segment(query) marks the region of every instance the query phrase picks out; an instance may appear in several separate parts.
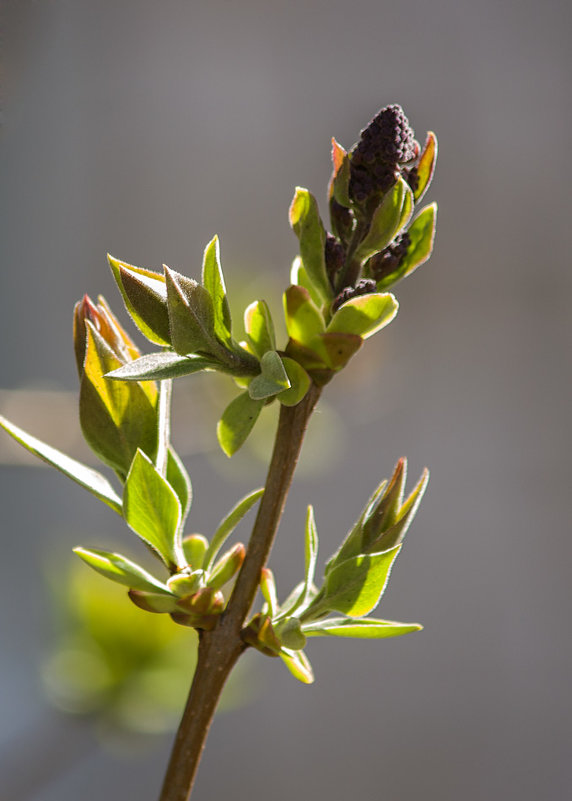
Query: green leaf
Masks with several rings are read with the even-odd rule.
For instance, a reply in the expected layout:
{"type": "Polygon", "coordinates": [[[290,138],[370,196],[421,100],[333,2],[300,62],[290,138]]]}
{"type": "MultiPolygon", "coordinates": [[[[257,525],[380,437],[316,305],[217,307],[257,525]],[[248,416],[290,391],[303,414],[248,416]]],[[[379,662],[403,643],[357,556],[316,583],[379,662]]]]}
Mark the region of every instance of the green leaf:
{"type": "Polygon", "coordinates": [[[326,366],[335,371],[343,368],[351,358],[363,344],[363,340],[359,335],[351,333],[331,332],[327,332],[318,336],[313,339],[310,346],[313,351],[318,354],[326,366]]]}
{"type": "Polygon", "coordinates": [[[306,644],[306,638],[302,630],[300,622],[297,618],[288,618],[275,628],[279,638],[284,647],[290,650],[297,651],[302,650],[306,644]]]}
{"type": "Polygon", "coordinates": [[[284,648],[280,651],[280,656],[288,669],[294,677],[303,683],[310,684],[314,682],[314,676],[311,664],[303,651],[295,651],[284,648]]]}
{"type": "Polygon", "coordinates": [[[262,358],[267,351],[274,351],[276,347],[274,327],[268,306],[264,300],[258,300],[250,304],[246,309],[244,315],[244,322],[248,341],[253,351],[258,358],[262,358]]]}
{"type": "Polygon", "coordinates": [[[281,404],[288,406],[295,406],[304,398],[310,387],[311,380],[305,369],[296,361],[288,357],[281,357],[283,365],[290,383],[290,387],[279,393],[277,397],[281,404]]]}
{"type": "Polygon", "coordinates": [[[181,507],[181,530],[184,526],[188,515],[192,501],[192,487],[189,475],[177,453],[170,447],[168,452],[167,471],[166,477],[168,482],[174,490],[179,500],[181,507]]]}
{"type": "Polygon", "coordinates": [[[415,515],[426,488],[429,477],[429,471],[425,468],[418,483],[405,503],[400,508],[397,514],[395,521],[390,527],[383,530],[379,536],[371,542],[369,549],[377,551],[386,550],[402,542],[415,515]]]}
{"type": "Polygon", "coordinates": [[[150,613],[161,614],[176,612],[178,608],[176,596],[138,590],[134,589],[130,589],[128,595],[131,601],[139,608],[150,613]]]}
{"type": "Polygon", "coordinates": [[[164,276],[146,269],[136,267],[120,261],[108,254],[108,261],[117,284],[120,290],[128,312],[137,326],[146,337],[152,342],[159,345],[170,345],[169,320],[167,306],[167,295],[164,276]]]}
{"type": "Polygon", "coordinates": [[[339,204],[347,208],[351,203],[349,196],[350,160],[347,151],[332,137],[332,153],[333,171],[329,187],[329,197],[334,197],[339,204]]]}
{"type": "Polygon", "coordinates": [[[180,377],[204,370],[213,370],[220,369],[221,365],[216,361],[200,356],[185,356],[170,352],[159,352],[145,355],[118,368],[106,374],[106,378],[123,381],[162,380],[180,377]]]}
{"type": "Polygon", "coordinates": [[[312,622],[303,626],[303,632],[308,637],[324,636],[347,637],[363,639],[374,639],[394,637],[421,630],[422,625],[414,623],[402,623],[368,618],[364,619],[331,618],[312,622]]]}
{"type": "Polygon", "coordinates": [[[284,294],[284,307],[287,330],[290,338],[304,345],[310,345],[314,337],[325,332],[325,323],[321,312],[312,300],[308,291],[301,286],[293,285],[288,288],[284,294]]]}
{"type": "Polygon", "coordinates": [[[391,190],[384,195],[380,204],[373,214],[369,230],[367,234],[356,251],[355,258],[360,261],[364,261],[375,253],[385,248],[395,237],[410,218],[413,208],[413,196],[411,190],[401,176],[391,190]]]}
{"type": "Polygon", "coordinates": [[[167,290],[168,307],[172,346],[177,353],[185,355],[202,350],[208,352],[214,345],[216,348],[214,308],[212,300],[207,290],[195,281],[180,274],[164,266],[167,290]]]}
{"type": "Polygon", "coordinates": [[[202,283],[212,300],[214,315],[214,325],[215,333],[222,342],[230,346],[232,342],[231,331],[231,316],[220,259],[220,248],[218,236],[215,235],[205,249],[202,270],[202,283]]]}
{"type": "Polygon", "coordinates": [[[101,474],[27,433],[0,415],[0,426],[20,444],[30,452],[58,470],[84,488],[119,514],[122,515],[122,503],[109,481],[101,474]]]}
{"type": "Polygon", "coordinates": [[[360,617],[369,613],[376,607],[386,587],[392,565],[401,547],[400,545],[382,553],[362,554],[337,564],[326,577],[323,601],[318,603],[324,608],[337,611],[352,617],[360,617]]]}
{"type": "Polygon", "coordinates": [[[142,451],[138,449],[126,480],[123,506],[125,519],[130,528],[159,554],[168,567],[183,567],[186,563],[182,547],[180,530],[181,516],[181,505],[173,488],[159,473],[151,461],[142,451]]]}
{"type": "Polygon", "coordinates": [[[217,435],[218,441],[224,453],[230,457],[243,445],[254,425],[264,405],[265,400],[254,400],[250,397],[249,392],[245,391],[238,396],[226,407],[217,426],[217,435]]]}
{"type": "Polygon", "coordinates": [[[325,263],[325,247],[326,233],[320,217],[316,200],[310,192],[303,188],[297,187],[289,212],[290,223],[300,242],[300,254],[309,278],[324,301],[329,302],[333,296],[332,290],[327,275],[325,263]]]}
{"type": "Polygon", "coordinates": [[[88,549],[81,547],[75,547],[74,551],[82,560],[95,570],[106,577],[120,584],[139,590],[170,595],[168,587],[134,562],[118,554],[94,549],[88,549]]]}
{"type": "Polygon", "coordinates": [[[408,232],[411,242],[398,267],[377,282],[378,290],[386,289],[411,273],[430,258],[433,248],[436,223],[437,204],[433,203],[422,210],[409,227],[408,232]]]}
{"type": "Polygon", "coordinates": [[[149,395],[140,384],[107,380],[105,374],[122,364],[92,324],[87,322],[87,345],[80,388],[80,422],[83,434],[87,442],[99,458],[114,469],[123,481],[138,447],[154,459],[158,441],[158,419],[156,405],[150,401],[149,395]]]}
{"type": "Polygon", "coordinates": [[[374,508],[369,511],[367,517],[363,523],[363,532],[362,545],[365,552],[375,550],[386,550],[390,547],[376,549],[371,546],[380,533],[386,530],[396,522],[400,508],[403,502],[403,497],[407,473],[407,462],[406,458],[399,458],[391,478],[383,494],[377,501],[374,508]]]}
{"type": "Polygon", "coordinates": [[[344,303],[335,313],[327,328],[327,333],[335,332],[357,334],[365,340],[387,325],[396,316],[398,308],[398,302],[392,294],[373,293],[352,298],[344,303]]]}
{"type": "Polygon", "coordinates": [[[417,170],[419,179],[418,186],[414,193],[415,202],[417,203],[422,199],[430,184],[434,173],[438,149],[438,145],[436,137],[434,133],[430,131],[427,134],[427,138],[417,166],[417,170]]]}
{"type": "Polygon", "coordinates": [[[276,351],[267,351],[262,358],[260,362],[261,374],[253,378],[249,385],[248,390],[250,397],[254,400],[264,399],[275,395],[290,387],[290,383],[285,369],[280,357],[276,351]]]}
{"type": "Polygon", "coordinates": [[[242,519],[259,499],[264,494],[264,489],[260,488],[250,493],[241,499],[231,510],[220,523],[215,532],[204,558],[204,566],[205,572],[208,572],[211,568],[221,547],[242,519]]]}
{"type": "Polygon", "coordinates": [[[285,612],[289,617],[295,613],[301,614],[308,604],[312,597],[318,549],[318,536],[314,516],[313,507],[310,505],[307,510],[305,529],[305,578],[299,592],[297,592],[295,603],[291,603],[289,598],[283,606],[285,612]]]}
{"type": "Polygon", "coordinates": [[[322,304],[322,298],[311,281],[304,266],[300,256],[296,256],[293,261],[290,273],[290,284],[300,286],[307,290],[314,304],[319,308],[322,304]]]}
{"type": "Polygon", "coordinates": [[[199,534],[192,534],[185,537],[182,543],[186,561],[194,570],[201,569],[204,563],[204,559],[208,546],[208,540],[203,536],[199,534]]]}
{"type": "Polygon", "coordinates": [[[245,547],[242,543],[238,543],[220,557],[213,567],[207,579],[208,586],[216,590],[222,589],[222,587],[236,575],[243,563],[246,553],[245,547]]]}
{"type": "Polygon", "coordinates": [[[276,587],[274,576],[272,571],[267,568],[262,568],[259,585],[263,597],[267,606],[267,613],[274,619],[278,613],[278,605],[276,587]]]}

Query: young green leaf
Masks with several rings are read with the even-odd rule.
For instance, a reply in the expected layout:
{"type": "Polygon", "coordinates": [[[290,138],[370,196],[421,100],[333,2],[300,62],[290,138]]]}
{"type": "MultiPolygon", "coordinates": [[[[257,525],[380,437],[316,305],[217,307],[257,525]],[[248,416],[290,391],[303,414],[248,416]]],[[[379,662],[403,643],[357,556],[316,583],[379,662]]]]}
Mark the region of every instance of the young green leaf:
{"type": "Polygon", "coordinates": [[[400,508],[398,512],[394,523],[388,528],[380,528],[381,533],[370,543],[368,550],[376,551],[387,550],[402,542],[415,515],[426,488],[429,477],[429,471],[425,468],[418,483],[407,500],[400,508]]]}
{"type": "Polygon", "coordinates": [[[212,300],[214,315],[214,325],[215,333],[223,343],[230,346],[232,342],[231,331],[231,316],[220,259],[220,248],[218,236],[215,235],[205,249],[202,270],[202,283],[212,300]]]}
{"type": "Polygon", "coordinates": [[[299,619],[291,617],[285,620],[279,625],[275,627],[278,636],[283,646],[289,650],[298,651],[302,650],[306,644],[306,638],[304,634],[299,619]]]}
{"type": "Polygon", "coordinates": [[[208,352],[216,345],[215,332],[215,322],[213,302],[207,290],[195,281],[180,274],[164,266],[167,291],[168,308],[172,346],[177,353],[186,355],[200,350],[208,352]]]}
{"type": "Polygon", "coordinates": [[[281,359],[276,351],[267,351],[260,361],[261,373],[253,378],[249,385],[248,391],[250,396],[253,400],[258,400],[267,398],[275,395],[290,387],[290,383],[285,369],[281,359]]]}
{"type": "Polygon", "coordinates": [[[150,613],[161,614],[176,612],[177,608],[177,598],[173,595],[168,595],[134,589],[129,589],[128,596],[135,606],[150,613]]]}
{"type": "Polygon", "coordinates": [[[85,439],[97,456],[116,471],[123,481],[138,447],[154,459],[158,441],[158,421],[156,404],[151,403],[148,394],[140,384],[107,380],[105,374],[121,365],[119,360],[93,325],[87,321],[87,345],[80,388],[80,423],[85,439]]]}
{"type": "Polygon", "coordinates": [[[401,623],[370,618],[361,619],[341,618],[329,618],[324,620],[316,621],[303,625],[302,630],[307,637],[326,636],[345,637],[365,639],[376,639],[393,637],[421,630],[422,626],[415,623],[401,623]]]}
{"type": "Polygon", "coordinates": [[[182,548],[180,528],[181,518],[181,505],[175,491],[156,469],[152,462],[142,451],[138,450],[131,466],[125,485],[123,506],[125,519],[130,528],[156,551],[169,568],[185,566],[186,562],[182,548]]]}
{"type": "Polygon", "coordinates": [[[213,370],[222,369],[221,365],[215,360],[195,355],[188,356],[170,352],[159,352],[145,355],[118,368],[106,374],[106,378],[124,381],[131,381],[164,380],[189,375],[204,370],[213,370]]]}
{"type": "Polygon", "coordinates": [[[195,570],[203,568],[205,554],[208,548],[208,540],[203,536],[199,534],[192,534],[184,537],[182,544],[186,562],[195,570]]]}
{"type": "Polygon", "coordinates": [[[264,405],[265,400],[254,400],[250,397],[249,392],[245,391],[238,396],[226,407],[217,426],[217,435],[218,441],[224,453],[230,457],[243,445],[254,425],[264,405]]]}
{"type": "Polygon", "coordinates": [[[360,261],[364,261],[375,253],[385,248],[394,238],[408,221],[413,209],[413,198],[411,190],[401,176],[391,190],[385,194],[379,206],[374,212],[368,232],[356,251],[355,258],[360,261]]]}
{"type": "Polygon", "coordinates": [[[386,587],[392,565],[401,547],[400,545],[382,553],[362,554],[337,564],[326,577],[323,600],[320,604],[322,608],[340,612],[351,617],[360,617],[368,614],[377,606],[386,587]]]}
{"type": "Polygon", "coordinates": [[[321,312],[312,300],[309,291],[300,286],[294,285],[288,288],[284,294],[284,306],[287,331],[290,338],[304,345],[310,345],[314,337],[325,332],[325,323],[321,312]]]}
{"type": "Polygon", "coordinates": [[[108,261],[117,284],[120,290],[128,312],[137,326],[146,337],[152,342],[159,345],[170,345],[169,320],[167,306],[167,295],[164,276],[146,269],[136,267],[120,261],[108,254],[108,261]]]}
{"type": "Polygon", "coordinates": [[[167,470],[166,479],[175,492],[179,500],[181,507],[181,520],[180,527],[183,528],[192,502],[192,487],[189,475],[177,453],[170,447],[168,453],[167,470]]]}
{"type": "Polygon", "coordinates": [[[208,586],[216,590],[222,589],[223,586],[234,577],[241,567],[246,554],[245,546],[242,543],[238,543],[227,551],[214,565],[207,579],[208,586]]]}
{"type": "Polygon", "coordinates": [[[118,554],[94,549],[88,549],[81,547],[77,547],[72,550],[88,565],[107,578],[126,586],[139,590],[170,595],[168,587],[134,562],[118,554]]]}
{"type": "Polygon", "coordinates": [[[280,656],[288,669],[295,678],[305,684],[310,684],[314,682],[314,676],[311,664],[303,651],[296,651],[285,648],[281,649],[280,656]]]}
{"type": "Polygon", "coordinates": [[[372,293],[352,298],[344,303],[335,313],[326,330],[330,333],[335,332],[356,334],[365,339],[371,336],[391,322],[397,313],[399,303],[391,293],[372,293]]]}
{"type": "Polygon", "coordinates": [[[334,197],[338,203],[344,207],[349,207],[351,202],[349,197],[350,161],[347,151],[332,137],[332,153],[333,171],[329,186],[329,198],[334,197]]]}
{"type": "Polygon", "coordinates": [[[303,399],[310,387],[311,380],[307,372],[298,362],[288,357],[281,357],[283,365],[290,383],[290,387],[279,393],[277,397],[281,404],[288,406],[295,406],[303,399]]]}
{"type": "Polygon", "coordinates": [[[271,570],[267,568],[262,568],[260,579],[260,589],[263,597],[267,605],[268,613],[272,619],[277,616],[278,610],[278,605],[276,587],[274,576],[271,570]]]}
{"type": "Polygon", "coordinates": [[[105,476],[36,438],[16,426],[5,418],[0,415],[0,426],[21,445],[33,454],[55,468],[81,486],[107,505],[120,515],[122,514],[122,502],[110,483],[105,476]]]}
{"type": "Polygon", "coordinates": [[[438,145],[436,137],[434,133],[430,131],[427,134],[427,138],[417,166],[418,181],[418,185],[414,193],[415,202],[419,203],[430,185],[434,173],[438,149],[438,145]]]}
{"type": "Polygon", "coordinates": [[[293,261],[290,273],[290,284],[300,286],[307,290],[314,304],[319,308],[322,304],[322,298],[311,281],[304,266],[300,256],[296,256],[293,261]]]}
{"type": "Polygon", "coordinates": [[[312,597],[312,593],[318,550],[318,536],[314,517],[313,506],[308,506],[305,525],[305,576],[303,584],[294,604],[285,603],[284,608],[285,612],[289,617],[295,613],[300,614],[308,604],[312,597]]]}
{"type": "Polygon", "coordinates": [[[205,555],[203,564],[206,572],[210,570],[221,547],[242,519],[263,494],[265,489],[261,488],[250,493],[241,499],[231,510],[220,523],[215,532],[205,555]]]}
{"type": "Polygon", "coordinates": [[[276,345],[274,327],[268,306],[264,300],[258,300],[250,304],[246,309],[244,315],[244,323],[248,341],[253,351],[258,358],[262,358],[267,351],[275,351],[276,345]]]}
{"type": "Polygon", "coordinates": [[[377,289],[381,290],[389,288],[398,281],[414,272],[419,266],[430,258],[433,248],[436,222],[437,204],[433,203],[422,210],[409,227],[408,232],[411,241],[397,268],[380,279],[377,283],[377,289]]]}
{"type": "Polygon", "coordinates": [[[358,335],[352,333],[330,332],[328,331],[321,335],[314,337],[310,346],[314,352],[318,355],[329,369],[335,371],[342,369],[362,345],[364,340],[358,335]]]}
{"type": "Polygon", "coordinates": [[[309,278],[324,301],[329,302],[333,296],[332,290],[327,276],[325,262],[325,247],[326,233],[320,217],[316,200],[309,191],[297,186],[289,212],[290,223],[300,242],[300,254],[309,278]]]}

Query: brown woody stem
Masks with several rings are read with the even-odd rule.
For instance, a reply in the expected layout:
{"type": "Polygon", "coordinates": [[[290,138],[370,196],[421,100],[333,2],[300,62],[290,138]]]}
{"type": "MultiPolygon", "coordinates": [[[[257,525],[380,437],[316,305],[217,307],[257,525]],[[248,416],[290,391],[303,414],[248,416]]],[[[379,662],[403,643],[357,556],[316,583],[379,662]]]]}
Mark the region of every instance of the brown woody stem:
{"type": "Polygon", "coordinates": [[[241,638],[241,631],[258,589],[261,569],[265,566],[282,513],[300,452],[308,422],[322,391],[313,384],[304,399],[295,407],[281,406],[278,427],[264,491],[247,549],[247,553],[226,610],[213,630],[201,633],[197,665],[185,710],[176,736],[159,801],[188,801],[210,725],[225,683],[239,657],[246,647],[241,638]]]}

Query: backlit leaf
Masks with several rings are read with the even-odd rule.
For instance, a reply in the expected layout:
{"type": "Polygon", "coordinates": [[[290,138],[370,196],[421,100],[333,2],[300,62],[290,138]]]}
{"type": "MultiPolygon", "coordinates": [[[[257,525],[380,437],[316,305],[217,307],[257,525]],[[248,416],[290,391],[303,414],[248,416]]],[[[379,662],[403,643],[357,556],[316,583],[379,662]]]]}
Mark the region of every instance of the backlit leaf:
{"type": "Polygon", "coordinates": [[[32,436],[0,415],[0,426],[20,444],[30,452],[58,470],[84,488],[119,514],[122,514],[122,504],[121,500],[106,477],[89,467],[64,454],[60,451],[32,436]]]}
{"type": "Polygon", "coordinates": [[[247,438],[255,423],[264,405],[264,400],[253,400],[247,390],[235,398],[226,408],[217,426],[217,437],[220,445],[225,454],[230,457],[240,448],[247,438]]]}
{"type": "Polygon", "coordinates": [[[170,568],[184,566],[186,562],[182,548],[180,527],[181,519],[181,505],[174,490],[157,470],[151,461],[142,451],[138,450],[126,480],[123,505],[125,519],[130,528],[156,551],[170,568]]]}

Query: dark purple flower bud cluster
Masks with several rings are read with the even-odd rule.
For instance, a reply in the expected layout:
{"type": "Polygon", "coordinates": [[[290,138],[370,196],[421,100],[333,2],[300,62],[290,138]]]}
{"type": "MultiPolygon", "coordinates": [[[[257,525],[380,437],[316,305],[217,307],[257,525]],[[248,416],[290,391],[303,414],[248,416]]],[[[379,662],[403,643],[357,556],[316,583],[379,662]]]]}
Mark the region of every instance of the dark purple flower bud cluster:
{"type": "Polygon", "coordinates": [[[416,165],[409,170],[404,171],[404,178],[408,184],[411,190],[415,193],[419,186],[419,178],[418,169],[416,165]]]}
{"type": "Polygon", "coordinates": [[[411,243],[411,237],[406,231],[396,238],[393,244],[389,246],[369,259],[367,263],[367,269],[375,281],[379,281],[391,274],[398,269],[411,243]]]}
{"type": "Polygon", "coordinates": [[[335,286],[335,280],[337,275],[344,266],[345,256],[345,249],[339,240],[331,234],[327,232],[325,246],[325,257],[326,271],[329,279],[332,286],[335,286]]]}
{"type": "Polygon", "coordinates": [[[414,133],[401,107],[394,103],[382,109],[362,132],[359,142],[351,153],[349,194],[353,201],[359,204],[365,203],[371,196],[384,194],[394,185],[401,171],[401,165],[411,162],[419,154],[419,145],[414,138],[414,133]]]}
{"type": "Polygon", "coordinates": [[[349,300],[355,297],[373,293],[377,291],[376,283],[374,280],[368,279],[361,279],[354,288],[349,286],[344,288],[335,299],[332,304],[332,312],[334,312],[349,300]]]}

